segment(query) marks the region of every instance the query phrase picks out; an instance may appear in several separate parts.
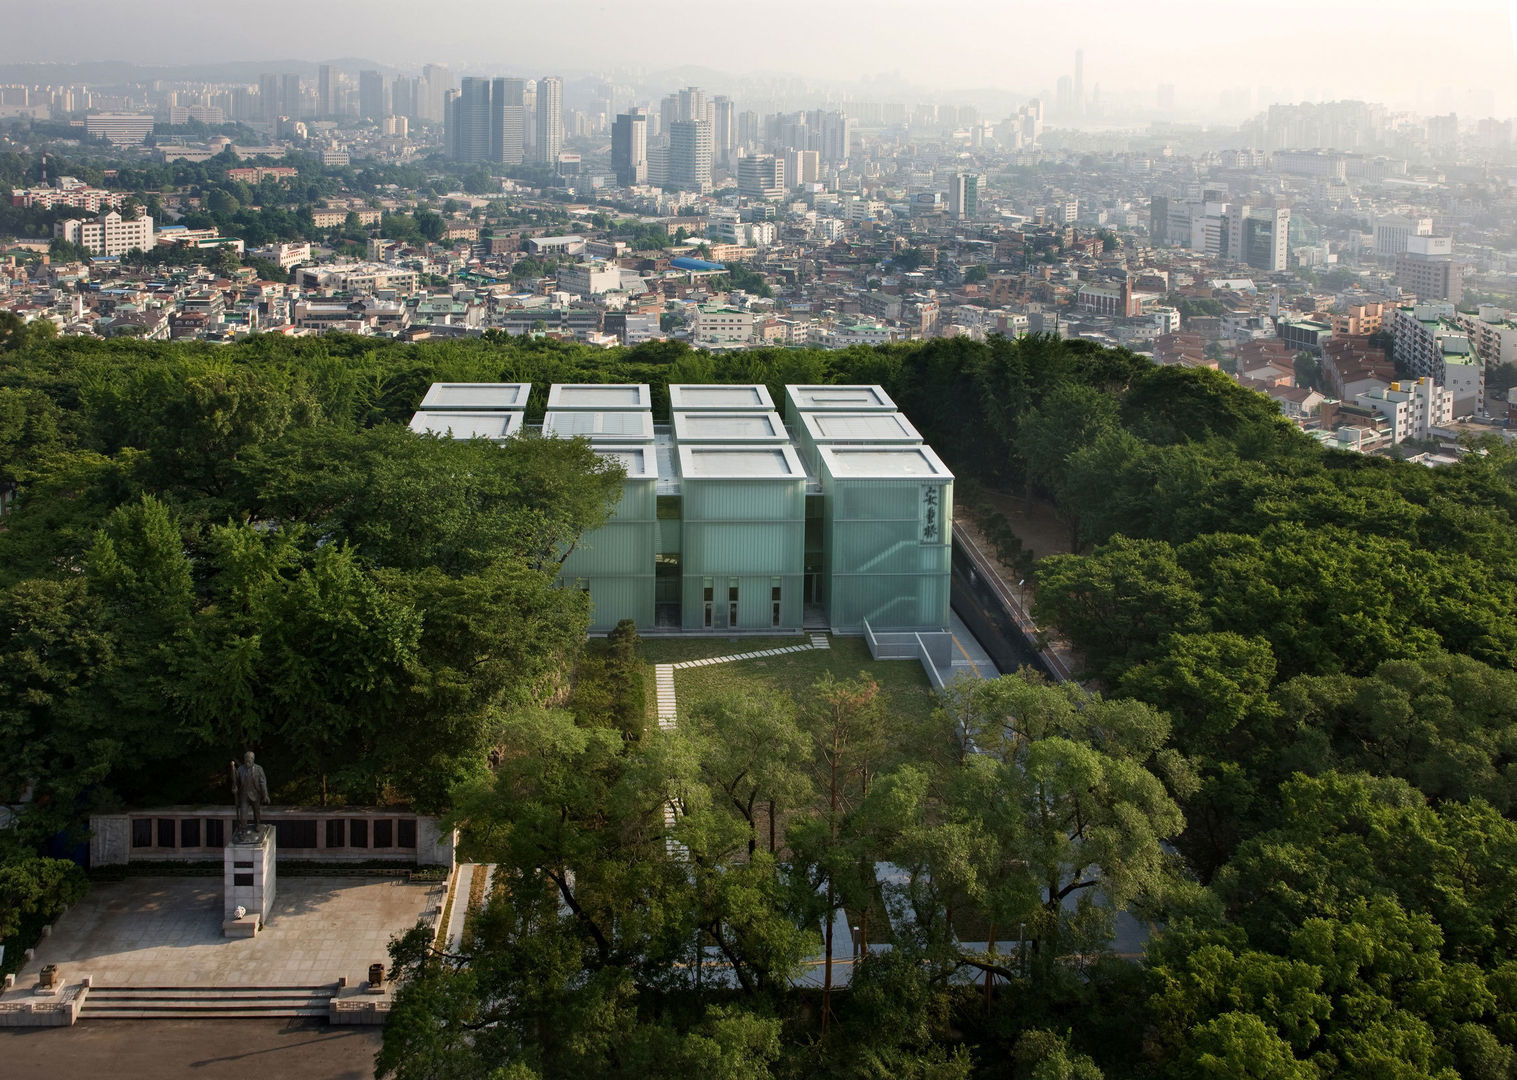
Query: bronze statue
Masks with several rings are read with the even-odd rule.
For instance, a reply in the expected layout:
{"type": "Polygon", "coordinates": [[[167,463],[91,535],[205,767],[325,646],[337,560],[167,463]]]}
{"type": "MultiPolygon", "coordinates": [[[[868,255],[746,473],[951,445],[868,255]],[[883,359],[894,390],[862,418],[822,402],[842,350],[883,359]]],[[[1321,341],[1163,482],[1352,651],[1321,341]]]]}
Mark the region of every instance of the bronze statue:
{"type": "Polygon", "coordinates": [[[236,804],[237,826],[234,840],[262,839],[261,807],[269,802],[269,798],[265,773],[261,766],[254,764],[254,753],[248,750],[244,757],[244,763],[239,766],[235,761],[230,763],[232,786],[236,804]],[[252,832],[247,825],[250,811],[252,819],[252,832]]]}

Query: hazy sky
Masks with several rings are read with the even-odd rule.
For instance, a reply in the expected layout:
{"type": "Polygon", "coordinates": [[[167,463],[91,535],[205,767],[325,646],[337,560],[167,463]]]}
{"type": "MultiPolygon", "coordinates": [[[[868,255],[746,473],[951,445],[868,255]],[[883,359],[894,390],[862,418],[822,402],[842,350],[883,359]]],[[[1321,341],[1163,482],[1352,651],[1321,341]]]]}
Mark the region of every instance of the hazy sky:
{"type": "Polygon", "coordinates": [[[1422,0],[1281,0],[1266,5],[1211,0],[1040,2],[1012,0],[771,0],[755,6],[675,0],[591,0],[562,4],[547,0],[370,0],[364,3],[263,0],[258,4],[190,3],[180,0],[0,0],[0,62],[127,60],[151,65],[202,61],[212,56],[241,60],[366,58],[405,69],[442,61],[460,70],[576,73],[614,68],[656,70],[690,64],[730,71],[783,73],[822,83],[890,74],[913,86],[944,92],[982,87],[1038,94],[1072,69],[1074,49],[1084,47],[1086,88],[1150,102],[1159,83],[1173,83],[1180,104],[1213,108],[1223,90],[1270,88],[1276,97],[1355,97],[1470,114],[1485,100],[1501,115],[1517,114],[1517,56],[1513,23],[1517,0],[1459,0],[1431,5],[1422,0]]]}

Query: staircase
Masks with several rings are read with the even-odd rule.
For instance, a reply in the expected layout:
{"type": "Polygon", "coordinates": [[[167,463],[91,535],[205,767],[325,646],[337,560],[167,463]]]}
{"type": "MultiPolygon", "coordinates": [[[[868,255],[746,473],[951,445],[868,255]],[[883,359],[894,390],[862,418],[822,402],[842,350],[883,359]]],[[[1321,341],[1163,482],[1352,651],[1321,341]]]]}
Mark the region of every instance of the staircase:
{"type": "Polygon", "coordinates": [[[181,1019],[291,1017],[327,1017],[331,1000],[337,992],[336,984],[307,986],[179,987],[91,987],[80,1011],[80,1020],[169,1018],[181,1019]]]}

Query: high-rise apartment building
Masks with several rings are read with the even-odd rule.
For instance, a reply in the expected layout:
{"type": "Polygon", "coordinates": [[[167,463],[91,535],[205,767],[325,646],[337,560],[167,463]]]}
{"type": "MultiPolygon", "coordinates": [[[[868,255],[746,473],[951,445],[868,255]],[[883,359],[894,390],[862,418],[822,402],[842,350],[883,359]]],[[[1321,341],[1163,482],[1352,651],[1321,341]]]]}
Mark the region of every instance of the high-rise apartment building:
{"type": "Polygon", "coordinates": [[[949,189],[949,210],[952,217],[958,220],[972,220],[978,215],[979,188],[980,178],[978,174],[959,173],[953,177],[949,189]]]}
{"type": "Polygon", "coordinates": [[[460,90],[453,102],[446,132],[448,146],[452,159],[463,162],[485,162],[491,159],[491,83],[487,78],[466,77],[461,80],[460,90]]]}
{"type": "Polygon", "coordinates": [[[564,135],[562,100],[562,79],[554,75],[537,80],[535,157],[538,161],[551,163],[556,162],[563,147],[564,135]]]}
{"type": "Polygon", "coordinates": [[[648,178],[647,158],[648,142],[648,117],[639,109],[634,108],[616,118],[612,127],[612,165],[619,186],[626,187],[646,183],[648,178]]]}
{"type": "Polygon", "coordinates": [[[359,80],[359,116],[377,122],[389,113],[386,100],[386,85],[381,72],[370,70],[360,71],[359,80]]]}
{"type": "Polygon", "coordinates": [[[746,156],[738,161],[738,186],[739,194],[749,198],[767,200],[775,200],[784,196],[786,176],[784,161],[770,154],[746,156]]]}
{"type": "Polygon", "coordinates": [[[849,158],[854,135],[855,121],[840,111],[824,112],[820,118],[820,144],[817,148],[820,152],[822,162],[829,165],[841,166],[846,165],[849,158]]]}
{"type": "Polygon", "coordinates": [[[704,193],[711,192],[712,141],[711,124],[703,120],[677,120],[671,125],[669,143],[668,170],[670,184],[683,190],[704,193]]]}
{"type": "Polygon", "coordinates": [[[490,106],[490,161],[504,164],[519,164],[524,160],[526,123],[523,80],[514,78],[496,78],[492,84],[490,106]]]}
{"type": "Polygon", "coordinates": [[[805,184],[818,182],[820,174],[820,156],[818,150],[790,149],[784,153],[784,176],[786,184],[791,188],[805,184]]]}

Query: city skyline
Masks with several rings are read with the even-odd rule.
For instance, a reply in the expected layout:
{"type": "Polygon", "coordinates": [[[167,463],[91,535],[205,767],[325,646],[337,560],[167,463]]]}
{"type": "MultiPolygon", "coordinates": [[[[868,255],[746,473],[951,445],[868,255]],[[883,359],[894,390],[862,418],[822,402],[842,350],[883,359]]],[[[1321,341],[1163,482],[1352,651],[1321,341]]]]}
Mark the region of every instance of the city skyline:
{"type": "Polygon", "coordinates": [[[1074,75],[1076,49],[1083,51],[1083,99],[1118,99],[1125,109],[1161,112],[1167,87],[1177,114],[1247,113],[1276,101],[1348,98],[1385,101],[1393,107],[1502,117],[1517,113],[1517,68],[1511,0],[1464,0],[1435,20],[1403,0],[1377,5],[1373,13],[1351,6],[1319,7],[1300,0],[1285,0],[1241,39],[1235,27],[1218,25],[1213,6],[1182,0],[1142,11],[1109,3],[1072,10],[968,0],[956,7],[954,21],[937,27],[919,24],[920,10],[899,0],[819,6],[776,0],[766,26],[805,26],[806,34],[753,33],[736,50],[719,27],[681,29],[679,49],[670,49],[667,30],[682,10],[664,0],[642,5],[635,20],[605,3],[589,3],[572,23],[536,5],[459,0],[434,6],[436,17],[418,23],[409,7],[385,0],[364,5],[361,19],[271,0],[260,19],[248,22],[223,9],[186,9],[155,0],[138,4],[139,20],[101,22],[97,6],[77,0],[58,0],[44,12],[15,0],[0,0],[0,15],[9,30],[0,46],[0,64],[123,61],[143,65],[179,65],[211,51],[225,62],[315,63],[347,57],[410,70],[441,61],[463,74],[493,75],[541,70],[629,75],[685,67],[706,67],[737,80],[800,78],[816,84],[861,83],[881,93],[1056,94],[1060,79],[1074,75]],[[1352,43],[1353,49],[1305,48],[1311,41],[1352,43]],[[403,18],[405,34],[390,32],[403,18]]]}

